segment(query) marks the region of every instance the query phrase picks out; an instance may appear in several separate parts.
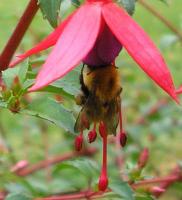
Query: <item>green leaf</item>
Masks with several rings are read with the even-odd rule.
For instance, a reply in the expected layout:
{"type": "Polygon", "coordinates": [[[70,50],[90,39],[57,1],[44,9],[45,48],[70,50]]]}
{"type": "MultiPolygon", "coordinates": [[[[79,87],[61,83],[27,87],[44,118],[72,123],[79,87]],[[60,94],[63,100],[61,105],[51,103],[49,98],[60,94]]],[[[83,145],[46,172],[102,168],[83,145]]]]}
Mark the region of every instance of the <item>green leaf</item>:
{"type": "Polygon", "coordinates": [[[79,171],[87,177],[91,178],[95,175],[97,176],[98,172],[99,174],[98,168],[96,163],[89,159],[86,158],[82,158],[80,159],[68,161],[66,161],[57,166],[57,168],[55,170],[55,174],[59,171],[64,169],[71,168],[75,169],[79,171]]]}
{"type": "Polygon", "coordinates": [[[133,15],[135,10],[135,6],[136,0],[119,0],[119,2],[126,10],[130,15],[133,15]]]}
{"type": "Polygon", "coordinates": [[[63,0],[39,0],[39,2],[40,8],[43,14],[43,15],[49,22],[52,27],[56,27],[57,25],[57,20],[59,13],[60,9],[60,5],[62,1],[63,0]]]}
{"type": "Polygon", "coordinates": [[[112,190],[115,193],[125,200],[133,200],[135,199],[134,196],[133,192],[130,187],[126,182],[119,180],[111,180],[109,184],[109,186],[112,190]]]}
{"type": "Polygon", "coordinates": [[[135,198],[135,200],[155,200],[155,198],[148,194],[144,195],[145,194],[141,195],[137,195],[135,198]]]}
{"type": "Polygon", "coordinates": [[[80,67],[78,67],[76,68],[70,72],[64,77],[57,81],[52,84],[51,85],[62,89],[69,94],[74,95],[78,94],[80,89],[78,88],[80,88],[79,79],[80,71],[80,67]]]}
{"type": "Polygon", "coordinates": [[[79,7],[81,3],[80,2],[79,0],[71,0],[72,4],[76,7],[79,7]]]}
{"type": "Polygon", "coordinates": [[[6,200],[33,200],[33,198],[26,194],[18,193],[12,193],[8,195],[5,199],[6,200]]]}
{"type": "Polygon", "coordinates": [[[19,67],[15,67],[17,68],[9,68],[6,70],[2,72],[2,76],[3,80],[4,81],[6,86],[9,88],[11,88],[12,85],[15,77],[18,76],[19,72],[19,67]]]}
{"type": "Polygon", "coordinates": [[[58,103],[52,99],[44,97],[46,98],[42,99],[38,99],[29,104],[27,108],[23,110],[20,111],[20,113],[22,113],[37,117],[47,120],[63,128],[63,129],[72,133],[74,133],[74,128],[75,120],[71,111],[68,110],[62,105],[58,103]]]}
{"type": "Polygon", "coordinates": [[[23,65],[21,65],[18,72],[18,76],[20,81],[21,84],[22,82],[22,84],[26,81],[28,72],[29,71],[31,70],[31,66],[29,62],[27,64],[23,65]]]}
{"type": "Polygon", "coordinates": [[[3,80],[4,81],[6,86],[10,89],[13,83],[15,77],[18,77],[20,81],[21,84],[25,84],[23,83],[26,82],[27,76],[30,71],[31,73],[31,66],[28,62],[27,64],[22,65],[19,67],[13,68],[9,68],[6,70],[2,72],[2,76],[3,80]]]}
{"type": "Polygon", "coordinates": [[[161,38],[160,45],[161,49],[163,49],[163,50],[170,47],[179,41],[180,41],[178,36],[177,36],[173,34],[168,34],[170,35],[166,35],[161,38]]]}
{"type": "Polygon", "coordinates": [[[0,107],[5,108],[7,108],[8,104],[7,106],[7,103],[1,100],[0,101],[0,107]]]}

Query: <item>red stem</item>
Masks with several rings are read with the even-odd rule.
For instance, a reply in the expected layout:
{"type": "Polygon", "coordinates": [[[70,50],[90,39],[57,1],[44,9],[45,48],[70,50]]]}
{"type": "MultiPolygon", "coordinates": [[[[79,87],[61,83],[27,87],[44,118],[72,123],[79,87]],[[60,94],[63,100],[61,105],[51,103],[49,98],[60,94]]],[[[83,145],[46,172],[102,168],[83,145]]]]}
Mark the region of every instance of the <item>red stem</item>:
{"type": "Polygon", "coordinates": [[[5,47],[0,56],[0,72],[8,68],[8,64],[9,65],[12,58],[23,37],[30,24],[39,8],[37,2],[38,4],[37,0],[30,0],[29,4],[28,5],[18,23],[15,29],[5,47]]]}
{"type": "Polygon", "coordinates": [[[95,198],[99,199],[99,197],[100,197],[104,194],[108,192],[110,192],[110,190],[108,190],[104,192],[95,192],[88,190],[87,191],[83,191],[78,193],[67,194],[65,195],[54,196],[42,198],[37,198],[34,200],[74,200],[78,199],[76,200],[85,199],[95,198]]]}
{"type": "Polygon", "coordinates": [[[175,175],[177,176],[170,176],[162,178],[155,178],[147,180],[144,180],[137,183],[132,184],[132,187],[135,189],[142,186],[148,186],[146,185],[156,184],[172,182],[177,181],[179,178],[179,176],[175,175]]]}
{"type": "Polygon", "coordinates": [[[103,136],[103,159],[102,168],[102,172],[107,178],[107,134],[104,138],[103,136]]]}
{"type": "Polygon", "coordinates": [[[88,149],[84,149],[86,150],[79,152],[81,153],[73,152],[65,153],[65,154],[60,156],[56,156],[52,158],[47,159],[49,160],[44,160],[39,162],[35,164],[22,169],[15,172],[18,176],[26,176],[31,174],[41,169],[46,168],[54,164],[59,163],[66,160],[70,159],[76,156],[83,155],[91,155],[95,153],[96,151],[96,149],[94,148],[90,148],[88,149]]]}

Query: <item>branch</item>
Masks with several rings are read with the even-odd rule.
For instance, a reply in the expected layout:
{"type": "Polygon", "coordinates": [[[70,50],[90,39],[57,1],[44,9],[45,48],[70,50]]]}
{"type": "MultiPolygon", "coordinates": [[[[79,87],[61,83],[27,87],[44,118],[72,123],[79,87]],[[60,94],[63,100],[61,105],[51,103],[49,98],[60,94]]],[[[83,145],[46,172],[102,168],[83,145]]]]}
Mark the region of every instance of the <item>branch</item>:
{"type": "Polygon", "coordinates": [[[35,15],[38,10],[39,6],[38,8],[37,0],[30,0],[29,4],[28,5],[18,23],[15,29],[5,47],[0,56],[0,72],[8,68],[8,66],[14,54],[22,39],[24,35],[35,15]]]}
{"type": "Polygon", "coordinates": [[[87,149],[79,153],[75,152],[66,153],[66,154],[60,156],[56,156],[52,158],[46,160],[40,161],[41,162],[35,164],[21,169],[18,169],[14,172],[19,176],[26,176],[35,172],[42,169],[50,166],[64,161],[72,158],[76,156],[85,155],[91,155],[95,153],[96,151],[96,149],[94,148],[91,148],[87,149]]]}
{"type": "MultiPolygon", "coordinates": [[[[181,166],[178,166],[174,168],[170,174],[171,178],[171,179],[167,180],[168,181],[162,182],[159,186],[159,187],[165,190],[167,189],[173,184],[178,181],[182,182],[182,171],[180,167],[181,166]],[[173,176],[173,178],[176,177],[176,179],[172,179],[172,178],[173,176]]],[[[155,197],[160,197],[163,193],[164,192],[159,192],[155,194],[154,193],[155,197]]]]}
{"type": "MultiPolygon", "coordinates": [[[[151,192],[155,197],[158,197],[165,192],[167,188],[175,182],[180,181],[182,181],[182,175],[181,168],[180,170],[178,166],[170,175],[162,178],[155,178],[147,180],[139,181],[141,182],[131,184],[131,187],[135,190],[139,188],[147,188],[147,191],[151,192]],[[158,190],[153,190],[153,188],[157,188],[152,186],[158,184],[159,184],[158,190]]],[[[56,195],[48,197],[41,198],[37,198],[34,200],[79,200],[84,198],[87,199],[97,199],[101,198],[105,194],[112,191],[110,189],[104,192],[94,192],[90,190],[83,191],[75,193],[64,194],[60,195],[56,195]]]]}
{"type": "Polygon", "coordinates": [[[143,180],[136,183],[131,184],[131,187],[135,190],[139,188],[141,188],[145,189],[154,196],[156,197],[160,197],[161,195],[165,193],[165,192],[170,186],[176,182],[182,182],[182,171],[180,167],[178,166],[176,167],[175,167],[169,175],[165,177],[149,179],[147,180],[143,180]]]}
{"type": "Polygon", "coordinates": [[[138,0],[139,3],[150,12],[156,17],[164,24],[173,32],[178,36],[181,42],[182,42],[182,35],[181,31],[180,31],[168,20],[162,15],[161,14],[161,13],[157,11],[154,7],[144,0],[138,0]]]}
{"type": "Polygon", "coordinates": [[[160,184],[168,183],[171,182],[175,182],[181,180],[182,182],[182,178],[180,179],[179,180],[179,176],[175,175],[171,176],[169,176],[161,178],[155,178],[147,180],[140,181],[136,183],[132,184],[133,189],[138,189],[136,188],[141,187],[145,186],[145,187],[149,185],[160,184]]]}
{"type": "Polygon", "coordinates": [[[104,192],[96,192],[89,190],[85,190],[87,191],[82,191],[77,193],[65,194],[61,195],[53,196],[42,198],[37,198],[34,200],[79,200],[84,198],[85,199],[99,199],[99,197],[101,197],[105,194],[109,192],[111,192],[111,190],[108,190],[104,192]]]}

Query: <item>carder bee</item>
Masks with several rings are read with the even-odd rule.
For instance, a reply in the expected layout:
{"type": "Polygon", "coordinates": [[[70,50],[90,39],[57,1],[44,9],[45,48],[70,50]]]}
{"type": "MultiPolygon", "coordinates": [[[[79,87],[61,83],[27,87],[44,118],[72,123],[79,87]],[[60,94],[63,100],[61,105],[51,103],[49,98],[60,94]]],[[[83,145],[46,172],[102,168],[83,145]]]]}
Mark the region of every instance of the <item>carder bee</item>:
{"type": "Polygon", "coordinates": [[[83,130],[88,129],[93,122],[94,126],[97,123],[103,122],[106,126],[107,134],[112,134],[116,135],[116,131],[119,121],[119,115],[120,105],[121,99],[120,94],[122,90],[120,80],[120,76],[118,68],[115,65],[111,64],[110,65],[97,67],[84,65],[81,71],[80,80],[81,88],[81,92],[76,98],[76,103],[82,107],[82,108],[77,118],[74,129],[75,129],[75,132],[83,132],[83,130]]]}

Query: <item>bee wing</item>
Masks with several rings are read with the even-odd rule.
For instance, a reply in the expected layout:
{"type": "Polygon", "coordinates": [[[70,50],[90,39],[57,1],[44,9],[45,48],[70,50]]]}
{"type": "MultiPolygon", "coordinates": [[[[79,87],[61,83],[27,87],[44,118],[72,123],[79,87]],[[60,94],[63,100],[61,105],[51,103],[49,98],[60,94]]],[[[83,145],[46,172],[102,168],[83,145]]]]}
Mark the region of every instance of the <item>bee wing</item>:
{"type": "Polygon", "coordinates": [[[84,130],[85,129],[89,129],[90,125],[90,124],[86,111],[86,105],[84,105],[79,113],[75,123],[74,130],[76,132],[80,132],[84,130]]]}
{"type": "Polygon", "coordinates": [[[115,100],[115,102],[111,103],[108,111],[108,115],[107,116],[109,117],[105,118],[105,120],[104,121],[107,127],[108,134],[112,134],[116,135],[116,131],[119,121],[119,110],[121,101],[120,97],[117,97],[115,100]]]}

